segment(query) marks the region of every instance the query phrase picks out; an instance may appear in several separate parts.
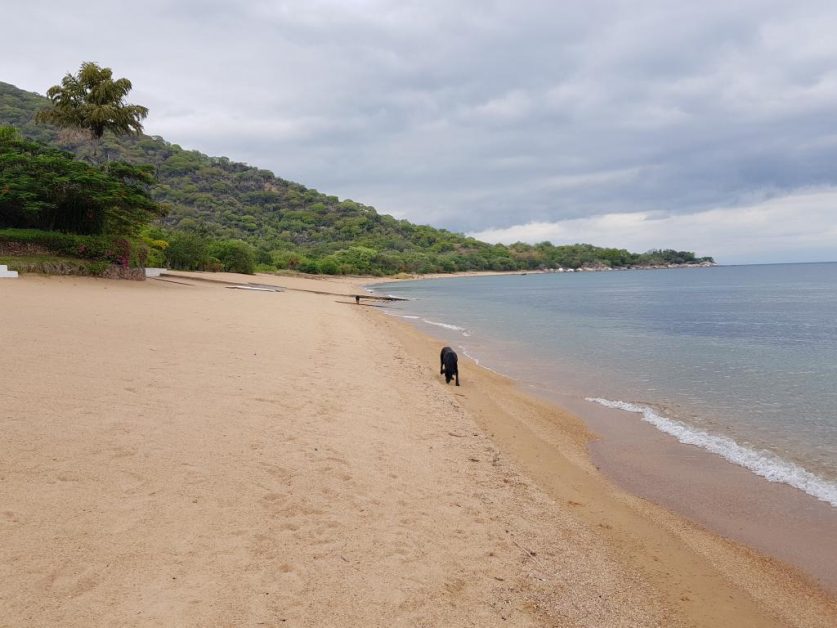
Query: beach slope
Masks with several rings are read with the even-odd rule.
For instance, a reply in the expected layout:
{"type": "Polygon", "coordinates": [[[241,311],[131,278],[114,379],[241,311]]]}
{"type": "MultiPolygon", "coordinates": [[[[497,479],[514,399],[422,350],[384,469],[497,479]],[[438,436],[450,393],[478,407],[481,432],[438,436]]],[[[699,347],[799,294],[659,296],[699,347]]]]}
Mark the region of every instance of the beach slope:
{"type": "MultiPolygon", "coordinates": [[[[795,573],[611,488],[585,457],[588,435],[576,420],[519,393],[512,383],[464,365],[463,387],[446,386],[437,374],[437,346],[374,309],[336,295],[238,290],[183,274],[174,281],[123,282],[91,279],[28,277],[0,286],[0,579],[0,625],[588,625],[830,625],[835,618],[833,601],[795,573]]],[[[259,282],[345,294],[357,291],[348,282],[258,277],[259,282]]]]}

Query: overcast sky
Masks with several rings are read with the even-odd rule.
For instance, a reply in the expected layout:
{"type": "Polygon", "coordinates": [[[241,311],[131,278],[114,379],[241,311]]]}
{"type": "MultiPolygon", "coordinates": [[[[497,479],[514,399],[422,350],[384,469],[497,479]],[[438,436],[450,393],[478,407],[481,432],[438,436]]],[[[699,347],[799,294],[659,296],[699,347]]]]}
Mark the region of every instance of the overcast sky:
{"type": "Polygon", "coordinates": [[[323,192],[375,206],[381,212],[498,241],[586,242],[635,250],[669,247],[715,256],[722,263],[837,260],[837,3],[805,1],[551,1],[243,0],[162,2],[4,0],[0,54],[0,80],[41,93],[88,59],[109,67],[135,84],[129,100],[151,108],[145,131],[188,148],[253,164],[323,192]]]}

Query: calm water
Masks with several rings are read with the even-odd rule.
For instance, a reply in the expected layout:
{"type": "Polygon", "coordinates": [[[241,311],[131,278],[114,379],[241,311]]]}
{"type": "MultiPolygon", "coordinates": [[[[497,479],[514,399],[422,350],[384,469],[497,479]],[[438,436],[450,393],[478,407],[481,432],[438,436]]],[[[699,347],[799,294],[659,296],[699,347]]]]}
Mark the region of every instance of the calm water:
{"type": "Polygon", "coordinates": [[[638,413],[643,419],[686,442],[706,448],[772,480],[786,482],[837,506],[837,263],[717,267],[705,269],[595,273],[539,274],[433,280],[377,285],[376,291],[414,299],[390,309],[392,314],[409,317],[486,366],[543,389],[574,394],[599,403],[638,413]]]}

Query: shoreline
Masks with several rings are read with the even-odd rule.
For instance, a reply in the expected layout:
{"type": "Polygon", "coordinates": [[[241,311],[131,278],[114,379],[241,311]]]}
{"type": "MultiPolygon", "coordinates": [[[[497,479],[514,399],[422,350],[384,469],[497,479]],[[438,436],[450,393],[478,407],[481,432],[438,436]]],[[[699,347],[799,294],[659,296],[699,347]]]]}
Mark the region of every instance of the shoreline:
{"type": "Polygon", "coordinates": [[[673,437],[645,423],[634,414],[623,410],[595,406],[584,400],[554,393],[543,393],[544,397],[577,416],[600,436],[589,445],[590,458],[608,479],[633,495],[649,500],[719,534],[799,569],[833,595],[837,592],[837,513],[831,505],[788,484],[770,481],[707,450],[679,442],[673,437]]]}
{"type": "MultiPolygon", "coordinates": [[[[612,267],[583,267],[576,269],[545,269],[502,271],[461,271],[449,273],[406,274],[410,276],[401,277],[397,275],[381,277],[372,276],[366,277],[348,275],[344,278],[362,282],[357,284],[358,286],[382,283],[416,281],[435,279],[450,279],[468,277],[520,275],[602,272],[617,272],[638,271],[703,269],[719,267],[724,265],[716,263],[709,264],[703,263],[699,264],[685,264],[661,266],[612,267]]],[[[322,278],[337,279],[341,277],[323,275],[322,278]]]]}
{"type": "MultiPolygon", "coordinates": [[[[830,626],[837,618],[836,600],[798,572],[615,487],[596,467],[587,450],[592,434],[578,418],[519,389],[515,382],[465,362],[461,388],[446,386],[438,376],[438,341],[376,308],[331,295],[233,290],[180,273],[177,282],[119,282],[95,279],[26,277],[0,288],[9,307],[0,311],[0,331],[8,332],[0,364],[8,383],[0,410],[0,570],[0,599],[8,622],[72,625],[156,623],[321,625],[325,623],[441,625],[483,624],[540,625],[755,625],[830,626]]],[[[316,286],[311,279],[259,276],[259,281],[302,290],[316,286]]],[[[352,294],[358,280],[328,281],[331,293],[352,294]]],[[[242,281],[243,276],[200,274],[201,278],[242,281]]]]}
{"type": "MultiPolygon", "coordinates": [[[[579,417],[589,429],[600,436],[590,441],[589,456],[608,478],[629,493],[652,501],[724,536],[737,541],[804,571],[833,595],[837,589],[837,515],[837,509],[824,499],[784,482],[771,481],[750,469],[704,448],[680,442],[673,436],[645,422],[634,412],[601,406],[586,399],[579,382],[570,390],[547,385],[534,379],[532,371],[497,371],[478,362],[479,368],[512,379],[529,393],[579,417]]],[[[401,310],[393,309],[394,318],[446,343],[462,342],[461,338],[444,337],[445,332],[434,328],[440,324],[428,321],[426,326],[415,320],[399,316],[401,310]]]]}
{"type": "MultiPolygon", "coordinates": [[[[782,604],[773,597],[784,598],[789,589],[808,601],[819,598],[828,612],[837,612],[834,588],[827,588],[810,574],[743,542],[729,539],[706,523],[692,520],[669,505],[660,505],[622,485],[591,448],[601,441],[579,412],[567,409],[553,399],[524,390],[517,381],[464,358],[467,367],[462,386],[453,393],[503,452],[507,452],[538,485],[559,502],[569,505],[575,514],[595,528],[630,562],[664,590],[672,577],[678,583],[689,582],[689,592],[679,602],[689,601],[689,610],[725,614],[745,603],[740,597],[726,607],[727,600],[717,598],[716,577],[726,581],[725,586],[740,585],[761,604],[784,616],[783,622],[793,624],[789,614],[781,611],[782,604]],[[465,385],[478,390],[464,392],[465,385]]],[[[410,323],[385,314],[375,313],[400,335],[409,352],[429,359],[436,354],[441,341],[410,323]]],[[[690,620],[700,625],[724,625],[699,613],[690,620]]],[[[721,460],[744,473],[749,473],[721,460]]],[[[810,616],[806,621],[817,622],[810,616]]]]}

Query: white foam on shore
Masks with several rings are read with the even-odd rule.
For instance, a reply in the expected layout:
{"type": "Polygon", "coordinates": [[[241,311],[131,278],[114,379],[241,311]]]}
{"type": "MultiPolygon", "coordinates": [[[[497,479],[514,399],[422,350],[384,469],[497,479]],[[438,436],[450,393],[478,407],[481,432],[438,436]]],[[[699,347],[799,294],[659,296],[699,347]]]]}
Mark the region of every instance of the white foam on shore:
{"type": "Polygon", "coordinates": [[[599,398],[586,398],[586,400],[603,406],[640,414],[643,420],[651,424],[661,431],[675,437],[682,443],[697,446],[718,455],[731,462],[743,467],[772,482],[785,483],[829,504],[833,507],[837,507],[837,484],[826,480],[789,461],[783,459],[767,451],[758,451],[742,445],[727,437],[708,433],[675,420],[661,416],[648,407],[622,401],[615,401],[599,398]]]}
{"type": "Polygon", "coordinates": [[[469,335],[466,329],[462,327],[447,323],[441,322],[432,321],[428,319],[422,319],[422,323],[423,322],[427,324],[436,326],[455,331],[459,331],[464,335],[469,335]]]}
{"type": "Polygon", "coordinates": [[[463,345],[459,345],[460,350],[462,351],[463,355],[474,362],[476,366],[480,368],[491,372],[495,374],[503,376],[504,374],[481,363],[479,359],[475,356],[469,353],[463,345]]]}

